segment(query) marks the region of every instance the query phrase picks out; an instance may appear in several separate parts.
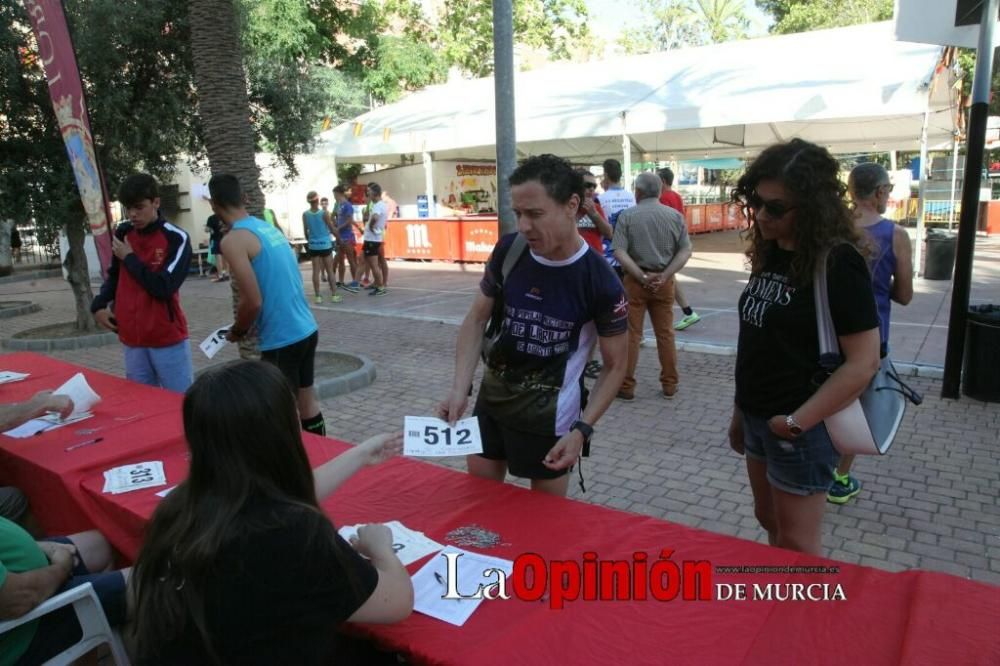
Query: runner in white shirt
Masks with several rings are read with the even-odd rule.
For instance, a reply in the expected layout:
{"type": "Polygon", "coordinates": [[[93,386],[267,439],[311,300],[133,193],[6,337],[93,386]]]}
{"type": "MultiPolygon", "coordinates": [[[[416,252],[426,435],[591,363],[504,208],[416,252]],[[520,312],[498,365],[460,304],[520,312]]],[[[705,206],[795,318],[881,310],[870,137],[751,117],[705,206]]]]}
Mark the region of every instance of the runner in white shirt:
{"type": "Polygon", "coordinates": [[[381,199],[382,189],[378,183],[372,182],[367,185],[366,195],[371,206],[367,223],[364,230],[363,239],[363,253],[367,264],[371,270],[374,281],[374,285],[369,293],[370,296],[379,296],[387,293],[386,286],[387,282],[388,268],[384,252],[384,233],[387,220],[387,206],[381,199]]]}
{"type": "MultiPolygon", "coordinates": [[[[630,191],[623,188],[620,182],[622,177],[622,167],[620,162],[614,159],[608,159],[603,162],[603,176],[601,184],[605,192],[599,196],[599,202],[613,230],[616,225],[619,214],[624,210],[636,205],[634,194],[630,191]]],[[[624,273],[619,263],[614,257],[610,239],[603,239],[604,255],[609,264],[622,279],[624,273]]]]}

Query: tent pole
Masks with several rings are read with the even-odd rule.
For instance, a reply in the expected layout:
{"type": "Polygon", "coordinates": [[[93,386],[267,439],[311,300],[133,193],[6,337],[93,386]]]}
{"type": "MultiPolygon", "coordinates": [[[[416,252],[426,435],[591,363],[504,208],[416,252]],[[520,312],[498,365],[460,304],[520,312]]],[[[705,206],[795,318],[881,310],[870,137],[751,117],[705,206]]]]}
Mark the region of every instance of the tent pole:
{"type": "Polygon", "coordinates": [[[897,171],[897,154],[895,150],[891,150],[889,153],[890,167],[890,171],[897,171]]]}
{"type": "Polygon", "coordinates": [[[512,205],[509,178],[516,167],[517,158],[516,145],[516,128],[514,94],[513,29],[513,9],[512,0],[493,0],[494,83],[495,91],[496,140],[499,231],[503,235],[515,232],[517,227],[512,205]]]}
{"type": "Polygon", "coordinates": [[[1000,0],[984,0],[982,10],[972,92],[972,105],[970,109],[966,142],[966,155],[956,256],[941,396],[956,399],[960,397],[960,386],[971,285],[982,173],[994,50],[993,37],[1000,0]]]}
{"type": "Polygon", "coordinates": [[[422,157],[424,169],[425,183],[425,192],[428,202],[428,216],[432,218],[436,217],[436,206],[434,196],[433,167],[431,154],[424,150],[422,157]]]}
{"type": "MultiPolygon", "coordinates": [[[[920,142],[919,171],[916,240],[915,238],[914,274],[918,276],[922,275],[922,260],[925,224],[925,210],[926,176],[928,169],[928,153],[927,146],[928,138],[929,108],[925,111],[920,142]]],[[[928,105],[929,103],[929,92],[928,94],[928,105]]]]}
{"type": "Polygon", "coordinates": [[[959,147],[957,131],[953,137],[953,153],[951,167],[952,172],[951,177],[949,216],[949,232],[953,229],[955,206],[955,196],[957,176],[957,164],[959,147]]]}
{"type": "Polygon", "coordinates": [[[632,190],[632,178],[631,167],[632,163],[631,148],[631,140],[627,133],[626,120],[626,112],[622,112],[621,116],[622,132],[623,167],[622,186],[628,190],[632,190]]]}

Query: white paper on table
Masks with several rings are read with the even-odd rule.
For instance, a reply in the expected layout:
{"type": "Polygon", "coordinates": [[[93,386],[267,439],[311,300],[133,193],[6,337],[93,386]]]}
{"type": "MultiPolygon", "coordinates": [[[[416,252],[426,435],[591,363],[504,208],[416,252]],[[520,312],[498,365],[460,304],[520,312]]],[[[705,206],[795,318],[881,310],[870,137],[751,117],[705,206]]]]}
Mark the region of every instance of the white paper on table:
{"type": "Polygon", "coordinates": [[[474,595],[481,585],[485,587],[497,582],[497,574],[492,574],[484,577],[483,572],[489,569],[497,569],[503,571],[508,577],[513,571],[513,561],[487,556],[453,547],[447,547],[411,577],[414,590],[414,610],[456,626],[462,626],[485,599],[455,599],[441,598],[447,593],[449,583],[446,553],[458,553],[462,555],[456,559],[457,572],[455,584],[459,594],[469,596],[474,595]]]}
{"type": "Polygon", "coordinates": [[[445,421],[432,417],[405,416],[404,421],[404,455],[424,457],[457,456],[482,453],[482,443],[477,417],[471,417],[457,421],[453,428],[445,421]]]}
{"type": "Polygon", "coordinates": [[[93,414],[89,412],[85,412],[61,420],[57,414],[49,414],[26,422],[15,428],[3,433],[5,435],[16,438],[27,438],[60,428],[70,424],[91,418],[93,414]]]}
{"type": "MultiPolygon", "coordinates": [[[[392,531],[393,549],[403,565],[406,566],[442,549],[444,546],[428,538],[423,533],[412,530],[398,521],[391,521],[384,524],[392,531]]],[[[349,542],[352,537],[357,535],[357,531],[360,525],[340,527],[339,534],[349,542]]]]}
{"type": "Polygon", "coordinates": [[[216,354],[228,344],[226,337],[230,328],[226,326],[217,329],[211,334],[204,341],[199,344],[200,349],[209,359],[213,358],[216,354]]]}
{"type": "Polygon", "coordinates": [[[167,485],[162,461],[150,461],[117,467],[104,472],[105,482],[103,493],[119,494],[152,487],[167,485]]]}
{"type": "Polygon", "coordinates": [[[68,397],[74,402],[74,408],[69,417],[70,418],[84,412],[89,412],[94,405],[101,401],[101,397],[90,387],[82,373],[77,373],[61,386],[52,393],[55,395],[63,395],[68,397]]]}
{"type": "Polygon", "coordinates": [[[27,373],[20,373],[12,371],[0,371],[0,384],[17,382],[23,380],[30,375],[27,373]]]}

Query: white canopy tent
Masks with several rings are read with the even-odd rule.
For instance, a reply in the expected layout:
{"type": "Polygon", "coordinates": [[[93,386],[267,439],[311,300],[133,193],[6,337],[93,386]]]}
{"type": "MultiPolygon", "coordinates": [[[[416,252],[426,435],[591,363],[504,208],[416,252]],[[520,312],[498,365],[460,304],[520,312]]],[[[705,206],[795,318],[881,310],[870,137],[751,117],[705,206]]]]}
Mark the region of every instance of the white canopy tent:
{"type": "MultiPolygon", "coordinates": [[[[928,149],[949,149],[957,117],[951,101],[951,72],[939,66],[942,47],[895,41],[892,22],[851,27],[772,37],[595,62],[554,64],[516,76],[517,137],[519,155],[551,152],[576,161],[597,162],[607,157],[659,160],[752,155],[774,142],[799,137],[830,147],[836,153],[920,149],[922,128],[926,127],[928,149]]],[[[320,135],[317,150],[339,162],[393,164],[433,159],[495,159],[493,80],[488,78],[430,87],[391,105],[379,107],[320,135]]]]}

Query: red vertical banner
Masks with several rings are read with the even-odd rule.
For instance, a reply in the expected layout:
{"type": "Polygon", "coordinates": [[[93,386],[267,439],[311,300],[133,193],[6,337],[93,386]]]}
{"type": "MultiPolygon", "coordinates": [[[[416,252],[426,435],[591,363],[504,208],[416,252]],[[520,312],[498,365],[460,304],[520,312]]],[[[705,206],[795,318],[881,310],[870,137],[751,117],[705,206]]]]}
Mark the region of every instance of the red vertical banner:
{"type": "Polygon", "coordinates": [[[84,94],[72,42],[63,8],[60,0],[23,0],[31,20],[54,109],[99,258],[102,276],[106,274],[111,258],[110,213],[107,194],[96,156],[84,94]]]}

